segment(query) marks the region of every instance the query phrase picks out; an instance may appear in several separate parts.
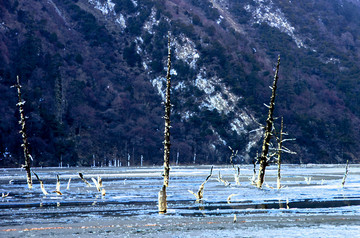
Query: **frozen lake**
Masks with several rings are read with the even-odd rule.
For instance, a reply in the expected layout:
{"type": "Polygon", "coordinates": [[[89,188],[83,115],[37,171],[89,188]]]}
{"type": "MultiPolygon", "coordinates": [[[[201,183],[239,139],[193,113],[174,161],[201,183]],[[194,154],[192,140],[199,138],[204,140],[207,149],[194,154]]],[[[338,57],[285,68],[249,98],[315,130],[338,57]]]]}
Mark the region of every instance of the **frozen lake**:
{"type": "Polygon", "coordinates": [[[33,176],[34,186],[32,190],[27,190],[25,171],[18,169],[0,169],[0,193],[9,195],[0,199],[0,237],[40,237],[63,236],[86,237],[93,234],[102,237],[287,237],[360,237],[360,165],[350,165],[348,177],[342,189],[341,184],[346,165],[282,165],[282,183],[285,187],[279,190],[270,188],[276,186],[277,166],[267,167],[264,189],[258,189],[249,183],[253,174],[251,165],[241,165],[240,185],[235,185],[233,169],[229,166],[215,166],[212,176],[205,186],[203,203],[197,203],[194,196],[188,190],[196,192],[209,173],[211,166],[172,166],[170,173],[170,184],[167,190],[168,196],[168,213],[160,216],[157,211],[157,195],[162,185],[161,167],[144,167],[68,168],[33,168],[43,181],[49,195],[44,195],[35,176],[33,176]],[[107,195],[103,196],[96,189],[91,178],[97,178],[98,174],[102,179],[107,195]],[[62,196],[54,192],[56,188],[56,175],[60,176],[62,196]],[[228,187],[217,181],[219,170],[224,178],[232,184],[228,187]],[[94,187],[88,187],[78,176],[79,172],[83,173],[85,178],[94,187]],[[71,177],[70,188],[66,189],[71,177]],[[237,220],[234,224],[234,215],[237,220]]]}

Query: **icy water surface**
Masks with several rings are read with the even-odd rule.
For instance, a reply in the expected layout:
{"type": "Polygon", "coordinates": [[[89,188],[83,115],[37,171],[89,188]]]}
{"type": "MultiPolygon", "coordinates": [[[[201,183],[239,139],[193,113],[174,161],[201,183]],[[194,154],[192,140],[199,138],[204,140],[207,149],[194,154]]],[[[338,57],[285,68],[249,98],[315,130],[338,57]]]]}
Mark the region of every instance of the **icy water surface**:
{"type": "Polygon", "coordinates": [[[276,166],[269,166],[266,172],[266,185],[260,190],[251,185],[252,166],[241,166],[241,185],[235,185],[232,167],[215,165],[212,176],[205,186],[203,203],[198,203],[188,189],[196,192],[209,173],[211,166],[183,167],[172,167],[170,174],[170,185],[167,190],[168,196],[168,213],[160,216],[157,211],[157,195],[162,184],[161,167],[121,168],[33,168],[43,182],[48,193],[45,197],[38,182],[34,176],[34,188],[28,191],[24,171],[19,169],[0,169],[0,192],[6,197],[0,198],[0,237],[53,237],[62,236],[85,237],[91,235],[105,237],[276,237],[360,237],[360,165],[350,165],[349,172],[344,188],[341,185],[346,165],[283,165],[282,170],[282,190],[273,189],[276,185],[276,166]],[[91,178],[97,179],[100,175],[107,195],[103,196],[97,190],[91,178]],[[56,174],[60,176],[62,196],[56,193],[56,174]],[[219,171],[224,179],[230,182],[231,186],[225,186],[217,180],[219,171]],[[85,178],[93,187],[88,187],[78,176],[79,172],[83,173],[85,178]],[[69,189],[66,188],[71,177],[69,189]]]}

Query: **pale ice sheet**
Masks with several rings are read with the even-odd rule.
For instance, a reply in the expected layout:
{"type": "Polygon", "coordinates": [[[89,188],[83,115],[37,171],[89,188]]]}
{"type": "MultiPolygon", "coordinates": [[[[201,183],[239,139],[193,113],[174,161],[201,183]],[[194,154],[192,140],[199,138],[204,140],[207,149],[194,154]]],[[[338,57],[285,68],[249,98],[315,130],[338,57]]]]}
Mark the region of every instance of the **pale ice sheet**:
{"type": "MultiPolygon", "coordinates": [[[[25,172],[19,169],[0,169],[0,193],[9,194],[9,196],[0,200],[0,237],[18,237],[24,227],[36,228],[40,226],[64,225],[70,223],[74,226],[102,222],[129,222],[121,228],[130,237],[134,235],[131,227],[135,221],[143,224],[141,229],[148,230],[147,237],[157,237],[160,233],[165,235],[168,228],[172,231],[173,237],[201,237],[201,225],[210,226],[207,221],[214,221],[213,226],[208,228],[212,231],[205,237],[234,237],[233,229],[239,233],[238,237],[260,237],[265,230],[267,237],[318,237],[323,231],[332,231],[333,237],[339,237],[335,231],[345,235],[359,228],[360,202],[360,165],[350,165],[349,172],[344,188],[340,187],[346,165],[282,165],[282,183],[285,187],[279,190],[269,188],[276,187],[277,166],[268,166],[266,173],[266,186],[260,190],[251,185],[252,165],[241,165],[240,185],[235,185],[234,181],[233,168],[229,166],[215,166],[212,177],[205,186],[203,203],[196,203],[193,195],[188,190],[196,191],[209,173],[211,166],[172,166],[170,173],[170,185],[167,190],[168,194],[168,218],[175,224],[159,233],[158,227],[165,218],[157,214],[157,194],[162,184],[162,167],[135,167],[85,168],[33,168],[44,182],[45,188],[50,194],[46,196],[43,195],[36,180],[32,191],[27,190],[25,172]],[[78,172],[82,172],[85,178],[91,183],[91,178],[102,177],[107,196],[102,197],[95,187],[89,187],[78,177],[78,172]],[[62,196],[55,194],[56,174],[60,174],[62,196]],[[230,181],[231,186],[226,187],[216,180],[220,170],[223,179],[230,181]],[[232,221],[234,213],[243,224],[233,227],[232,221]],[[191,219],[182,227],[176,227],[177,222],[183,222],[187,219],[191,219]],[[257,220],[266,224],[260,229],[253,229],[258,225],[257,220]],[[153,220],[157,225],[150,229],[146,224],[153,220]],[[8,233],[2,231],[15,226],[16,231],[8,233]],[[67,183],[71,176],[70,190],[66,190],[67,183]],[[226,200],[233,194],[229,204],[226,200]],[[280,236],[289,232],[287,236],[280,236]]],[[[100,232],[100,228],[95,224],[93,232],[100,232]]]]}

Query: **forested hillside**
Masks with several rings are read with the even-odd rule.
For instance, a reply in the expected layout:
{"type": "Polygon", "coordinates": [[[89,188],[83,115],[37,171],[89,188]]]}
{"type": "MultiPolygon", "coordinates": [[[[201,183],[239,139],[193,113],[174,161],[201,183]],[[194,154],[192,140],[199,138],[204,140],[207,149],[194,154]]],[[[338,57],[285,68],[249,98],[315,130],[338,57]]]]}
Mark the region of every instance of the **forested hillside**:
{"type": "Polygon", "coordinates": [[[10,87],[19,75],[22,86],[31,152],[34,166],[57,166],[61,161],[72,166],[79,165],[105,164],[114,159],[120,159],[123,165],[129,156],[132,165],[139,165],[141,156],[147,165],[162,164],[164,99],[168,30],[172,35],[173,64],[172,77],[172,163],[178,158],[181,164],[196,163],[227,163],[231,153],[228,146],[240,151],[235,162],[250,162],[260,149],[262,132],[261,124],[265,122],[269,100],[277,55],[282,54],[275,115],[284,118],[285,130],[297,141],[286,144],[298,154],[285,157],[285,162],[302,163],[335,163],[347,161],[358,162],[360,109],[360,59],[360,2],[353,0],[308,0],[300,1],[278,0],[66,0],[1,0],[0,8],[0,166],[19,166],[23,163],[16,90],[10,87]]]}

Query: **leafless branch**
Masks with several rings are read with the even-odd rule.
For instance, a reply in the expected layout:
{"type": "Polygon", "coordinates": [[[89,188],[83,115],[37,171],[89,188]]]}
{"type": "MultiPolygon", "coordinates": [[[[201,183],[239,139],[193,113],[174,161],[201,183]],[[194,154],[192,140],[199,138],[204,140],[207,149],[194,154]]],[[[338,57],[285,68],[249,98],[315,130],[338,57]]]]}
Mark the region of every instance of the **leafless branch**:
{"type": "Polygon", "coordinates": [[[83,174],[79,172],[79,176],[84,183],[89,187],[93,187],[92,186],[84,177],[83,174]]]}
{"type": "Polygon", "coordinates": [[[189,192],[195,196],[197,201],[199,201],[203,199],[203,197],[204,187],[207,182],[210,178],[212,176],[213,166],[212,166],[210,170],[210,174],[208,175],[206,179],[200,186],[197,193],[192,192],[194,191],[188,190],[188,192],[189,192]]]}
{"type": "Polygon", "coordinates": [[[41,189],[44,195],[48,195],[48,192],[45,190],[43,182],[39,177],[34,171],[32,171],[34,175],[35,175],[38,180],[40,184],[41,189]]]}

